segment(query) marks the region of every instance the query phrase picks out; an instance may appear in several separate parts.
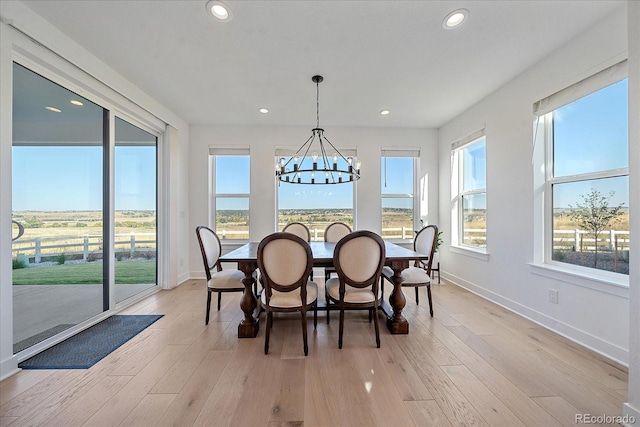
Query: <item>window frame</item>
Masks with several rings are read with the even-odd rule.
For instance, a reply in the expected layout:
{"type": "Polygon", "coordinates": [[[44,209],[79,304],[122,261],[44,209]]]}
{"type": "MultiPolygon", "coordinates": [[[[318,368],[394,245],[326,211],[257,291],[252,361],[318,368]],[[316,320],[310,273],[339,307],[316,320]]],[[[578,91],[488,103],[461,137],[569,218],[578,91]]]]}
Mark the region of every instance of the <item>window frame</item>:
{"type": "Polygon", "coordinates": [[[412,244],[415,236],[415,230],[421,230],[420,220],[421,222],[420,201],[419,192],[420,188],[418,180],[418,172],[420,165],[420,149],[411,147],[382,147],[380,156],[381,168],[381,179],[387,171],[382,169],[382,163],[384,159],[389,157],[402,158],[408,158],[412,160],[412,193],[382,193],[383,188],[381,183],[380,194],[380,203],[381,221],[380,226],[381,236],[383,236],[382,231],[382,212],[384,199],[411,199],[412,213],[412,230],[410,238],[406,239],[388,238],[382,237],[386,241],[398,244],[408,243],[412,244]]]}
{"type": "Polygon", "coordinates": [[[601,290],[619,296],[629,287],[629,275],[553,260],[553,185],[629,176],[629,167],[608,169],[554,177],[553,112],[563,107],[628,78],[627,61],[623,60],[570,86],[535,103],[533,107],[533,135],[534,183],[538,190],[534,190],[535,198],[534,205],[537,218],[534,227],[534,259],[530,266],[533,273],[546,277],[565,281],[588,288],[601,290]]]}
{"type": "Polygon", "coordinates": [[[487,170],[487,158],[486,154],[487,142],[485,127],[451,143],[451,150],[452,177],[451,181],[452,197],[451,215],[452,223],[451,249],[455,252],[484,260],[488,260],[489,249],[488,228],[488,189],[486,172],[487,170]],[[486,206],[485,209],[485,246],[474,245],[463,242],[464,232],[464,207],[463,200],[465,196],[479,195],[484,193],[486,206]],[[462,153],[464,149],[468,148],[484,139],[485,149],[485,187],[481,188],[475,188],[471,190],[464,190],[464,165],[462,153]]]}
{"type": "MultiPolygon", "coordinates": [[[[209,227],[217,233],[216,229],[217,213],[217,202],[218,198],[246,199],[248,203],[248,216],[250,219],[251,211],[251,199],[250,195],[251,183],[250,165],[247,178],[249,185],[249,191],[246,193],[216,193],[216,157],[233,156],[246,156],[251,164],[251,158],[250,149],[246,147],[214,146],[209,146],[209,227]]],[[[235,239],[219,237],[223,245],[228,244],[236,244],[249,242],[251,237],[249,226],[247,239],[235,239]]]]}

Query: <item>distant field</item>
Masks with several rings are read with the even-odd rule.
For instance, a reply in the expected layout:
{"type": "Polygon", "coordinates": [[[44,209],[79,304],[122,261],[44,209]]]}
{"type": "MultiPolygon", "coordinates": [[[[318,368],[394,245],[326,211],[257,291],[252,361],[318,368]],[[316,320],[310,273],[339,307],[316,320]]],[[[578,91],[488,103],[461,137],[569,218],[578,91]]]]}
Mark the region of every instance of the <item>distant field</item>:
{"type": "MultiPolygon", "coordinates": [[[[317,229],[319,233],[319,239],[323,238],[322,233],[327,226],[333,222],[344,222],[353,228],[353,211],[349,209],[292,209],[288,210],[280,210],[278,214],[278,230],[282,230],[290,222],[301,222],[308,226],[312,233],[317,229]]],[[[249,223],[248,218],[248,211],[219,211],[215,230],[224,238],[248,238],[249,223]]],[[[382,210],[382,227],[384,236],[399,237],[402,227],[409,230],[408,234],[412,237],[413,225],[413,210],[389,208],[382,210]]]]}
{"type": "MultiPolygon", "coordinates": [[[[90,235],[102,235],[103,220],[101,211],[56,211],[52,212],[42,211],[13,211],[12,219],[22,224],[25,229],[23,238],[28,239],[38,237],[77,236],[90,235]]],[[[130,211],[116,211],[115,216],[116,233],[147,232],[155,232],[156,222],[155,211],[130,211]]],[[[13,224],[15,236],[18,227],[13,224]]]]}
{"type": "MultiPolygon", "coordinates": [[[[576,225],[569,217],[570,209],[554,209],[553,225],[555,230],[562,230],[575,229],[576,225]]],[[[612,221],[608,229],[619,231],[629,231],[629,208],[621,208],[622,215],[615,221],[612,221]]]]}

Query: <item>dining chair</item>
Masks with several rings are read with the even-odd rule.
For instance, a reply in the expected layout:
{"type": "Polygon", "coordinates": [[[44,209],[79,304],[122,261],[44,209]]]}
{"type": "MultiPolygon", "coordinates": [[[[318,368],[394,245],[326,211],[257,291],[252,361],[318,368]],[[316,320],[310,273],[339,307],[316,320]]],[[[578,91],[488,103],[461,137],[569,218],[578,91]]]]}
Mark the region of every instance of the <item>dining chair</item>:
{"type": "MultiPolygon", "coordinates": [[[[311,242],[311,236],[309,228],[305,224],[298,222],[293,222],[288,224],[283,228],[283,232],[291,233],[296,235],[301,238],[307,242],[311,242]]],[[[313,269],[312,271],[310,277],[313,282],[313,278],[314,280],[313,273],[313,269]]]]}
{"type": "MultiPolygon", "coordinates": [[[[342,238],[353,231],[346,223],[340,222],[333,222],[327,226],[324,232],[324,242],[338,242],[342,238]]],[[[331,274],[336,272],[335,267],[325,267],[325,282],[329,279],[331,274]]]]}
{"type": "Polygon", "coordinates": [[[264,287],[261,297],[261,303],[266,313],[266,324],[264,353],[268,355],[270,333],[273,317],[273,312],[300,312],[302,320],[303,343],[305,357],[308,353],[306,311],[311,308],[314,313],[314,330],[317,326],[317,301],[318,289],[317,284],[309,280],[313,264],[313,256],[309,244],[303,239],[291,233],[283,232],[276,232],[264,238],[258,246],[257,259],[264,287]]]}
{"type": "Polygon", "coordinates": [[[325,294],[328,305],[332,303],[337,305],[340,312],[339,341],[339,348],[342,349],[345,310],[368,310],[370,322],[373,313],[377,348],[380,346],[379,324],[378,319],[379,289],[378,282],[386,257],[384,240],[377,234],[367,230],[360,230],[351,233],[341,239],[336,245],[334,250],[333,261],[338,277],[329,279],[325,286],[325,294]]]}
{"type": "Polygon", "coordinates": [[[207,299],[205,324],[209,323],[211,299],[211,295],[214,291],[218,294],[217,309],[220,310],[222,292],[244,292],[245,288],[242,280],[246,277],[242,271],[235,269],[231,269],[223,270],[219,258],[221,254],[221,243],[216,233],[211,229],[205,226],[197,226],[196,232],[202,256],[207,282],[207,299]]]}
{"type": "MultiPolygon", "coordinates": [[[[414,265],[407,268],[402,271],[402,287],[415,287],[415,292],[416,304],[419,304],[419,287],[426,287],[431,317],[433,317],[433,313],[432,298],[430,286],[431,282],[431,272],[438,233],[438,228],[434,225],[428,225],[421,229],[416,235],[414,241],[414,251],[428,256],[428,259],[416,261],[414,265]]],[[[382,292],[384,295],[384,279],[388,280],[391,284],[395,283],[393,279],[394,273],[392,269],[388,267],[384,267],[382,272],[381,285],[382,292]]]]}
{"type": "Polygon", "coordinates": [[[283,228],[283,232],[291,233],[296,235],[301,238],[307,242],[311,241],[311,236],[310,232],[308,228],[305,224],[298,222],[293,222],[288,224],[283,228]]]}

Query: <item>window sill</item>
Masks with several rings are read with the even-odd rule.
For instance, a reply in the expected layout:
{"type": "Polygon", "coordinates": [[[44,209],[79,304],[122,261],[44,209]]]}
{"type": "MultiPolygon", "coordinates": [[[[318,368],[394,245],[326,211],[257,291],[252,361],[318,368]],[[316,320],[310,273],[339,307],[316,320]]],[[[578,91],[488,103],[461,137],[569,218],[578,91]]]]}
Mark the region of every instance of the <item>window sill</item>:
{"type": "Polygon", "coordinates": [[[629,298],[629,281],[627,276],[612,273],[611,275],[584,272],[550,264],[529,263],[530,271],[534,274],[553,279],[562,281],[579,286],[626,298],[629,298]]]}
{"type": "Polygon", "coordinates": [[[477,249],[469,247],[455,246],[450,246],[448,251],[458,254],[474,258],[480,260],[485,261],[489,261],[489,253],[481,249],[477,249]]]}

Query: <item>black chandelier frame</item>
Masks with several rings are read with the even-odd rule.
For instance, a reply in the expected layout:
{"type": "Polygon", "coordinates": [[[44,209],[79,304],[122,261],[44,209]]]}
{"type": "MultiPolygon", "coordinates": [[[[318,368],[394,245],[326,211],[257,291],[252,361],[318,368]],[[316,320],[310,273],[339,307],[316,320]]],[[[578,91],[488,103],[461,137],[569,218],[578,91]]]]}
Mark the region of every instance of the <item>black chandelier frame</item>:
{"type": "Polygon", "coordinates": [[[323,77],[319,75],[314,75],[311,80],[316,83],[317,107],[317,120],[316,127],[312,129],[312,134],[288,160],[280,156],[276,165],[276,177],[279,182],[302,184],[336,184],[353,182],[360,179],[360,162],[352,156],[345,157],[324,135],[324,129],[319,127],[319,83],[323,82],[323,77]],[[317,140],[319,154],[316,150],[309,153],[317,140]],[[341,158],[347,165],[347,169],[338,164],[341,158]],[[312,167],[308,167],[309,162],[304,163],[308,158],[312,158],[312,167]],[[332,154],[328,153],[325,143],[333,149],[332,154]]]}

